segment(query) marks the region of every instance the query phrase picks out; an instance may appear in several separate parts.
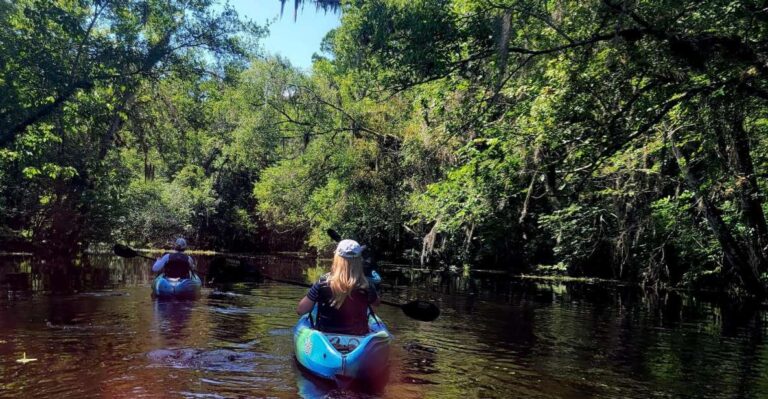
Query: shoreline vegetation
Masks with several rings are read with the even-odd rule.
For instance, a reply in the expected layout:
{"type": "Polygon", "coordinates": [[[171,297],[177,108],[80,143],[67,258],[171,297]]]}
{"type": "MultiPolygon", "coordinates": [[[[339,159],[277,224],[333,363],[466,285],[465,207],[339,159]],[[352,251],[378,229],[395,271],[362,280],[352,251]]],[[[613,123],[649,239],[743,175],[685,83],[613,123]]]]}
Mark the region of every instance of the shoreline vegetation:
{"type": "Polygon", "coordinates": [[[128,242],[149,248],[161,247],[176,236],[185,236],[193,247],[219,249],[232,253],[257,252],[326,253],[334,244],[324,232],[330,228],[368,245],[374,257],[429,270],[468,266],[518,275],[560,274],[571,278],[627,281],[646,286],[725,291],[760,298],[768,298],[768,65],[766,13],[749,1],[683,1],[676,8],[661,0],[619,5],[616,1],[560,2],[466,0],[418,1],[308,1],[338,12],[342,23],[325,37],[309,71],[294,67],[285,58],[262,55],[259,45],[268,28],[240,17],[234,8],[211,1],[20,1],[0,2],[0,244],[4,251],[41,253],[44,257],[73,260],[98,242],[128,242]]]}
{"type": "MultiPolygon", "coordinates": [[[[468,269],[470,274],[448,272],[444,269],[419,268],[409,264],[404,264],[380,262],[380,270],[388,272],[396,271],[434,276],[438,275],[449,278],[456,277],[467,279],[481,279],[496,276],[503,276],[510,281],[556,283],[572,283],[616,287],[634,288],[642,290],[649,289],[656,293],[669,292],[684,293],[694,295],[716,295],[737,300],[749,299],[750,296],[722,289],[679,287],[662,286],[658,287],[644,287],[642,283],[610,279],[549,274],[513,274],[506,270],[468,269]]],[[[186,250],[188,254],[214,257],[219,256],[226,258],[242,260],[255,259],[273,256],[284,256],[302,259],[314,259],[316,263],[323,262],[328,263],[333,259],[314,255],[307,252],[280,252],[258,253],[233,253],[210,250],[186,250]]],[[[317,266],[306,269],[305,276],[309,281],[314,281],[327,271],[324,267],[317,266]]],[[[0,260],[4,257],[35,257],[35,253],[27,252],[0,252],[0,260]]],[[[148,254],[159,254],[170,251],[160,248],[136,248],[136,252],[148,254]]],[[[90,255],[114,255],[112,251],[106,250],[88,250],[83,253],[90,255]]],[[[759,300],[760,305],[768,308],[768,301],[759,300]]],[[[392,284],[383,284],[391,288],[392,284]]],[[[468,295],[464,293],[459,295],[468,295]]]]}

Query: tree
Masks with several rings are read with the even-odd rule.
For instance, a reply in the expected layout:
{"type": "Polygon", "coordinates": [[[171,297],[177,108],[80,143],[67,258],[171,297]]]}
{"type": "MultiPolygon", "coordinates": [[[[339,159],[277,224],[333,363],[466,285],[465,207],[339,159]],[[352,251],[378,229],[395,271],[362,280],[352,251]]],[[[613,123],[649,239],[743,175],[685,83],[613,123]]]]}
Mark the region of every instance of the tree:
{"type": "MultiPolygon", "coordinates": [[[[345,10],[342,27],[335,33],[334,49],[339,70],[381,83],[388,92],[418,91],[439,104],[425,111],[429,132],[445,131],[447,142],[456,142],[458,154],[472,154],[472,149],[498,138],[506,144],[503,159],[524,159],[519,173],[529,178],[529,184],[499,184],[493,196],[502,201],[489,214],[520,214],[519,220],[506,216],[504,226],[517,234],[511,241],[524,242],[541,232],[535,219],[574,204],[594,206],[605,211],[591,214],[603,221],[608,214],[617,222],[604,224],[592,238],[601,244],[576,263],[587,264],[596,256],[613,258],[615,277],[637,276],[638,267],[656,267],[638,260],[645,250],[637,244],[651,226],[651,204],[682,191],[672,189],[684,181],[702,207],[694,219],[706,222],[723,255],[723,263],[752,293],[761,294],[766,267],[763,240],[764,222],[762,197],[751,146],[760,138],[747,115],[761,115],[765,109],[765,49],[760,45],[765,39],[761,12],[751,3],[692,2],[673,8],[662,2],[635,4],[601,1],[557,4],[511,1],[436,2],[354,1],[345,10]],[[725,117],[720,104],[733,104],[745,111],[743,117],[725,117]],[[696,132],[694,140],[686,140],[683,149],[674,137],[682,129],[696,132]],[[729,208],[728,190],[737,194],[738,207],[729,208]],[[714,184],[723,176],[742,176],[722,186],[714,184]],[[439,91],[442,83],[461,100],[450,103],[448,91],[439,91]],[[685,156],[697,164],[686,169],[685,156]],[[523,201],[507,201],[523,192],[523,201]],[[719,120],[720,129],[712,129],[712,119],[719,120]],[[661,179],[647,173],[658,169],[661,179]],[[640,163],[630,157],[644,155],[640,163]]],[[[461,204],[472,210],[482,210],[460,196],[457,201],[423,214],[425,223],[434,225],[459,215],[453,204],[461,204]]],[[[466,167],[487,156],[476,150],[474,155],[444,165],[452,171],[439,179],[456,179],[466,167]]],[[[541,250],[549,240],[542,238],[527,256],[529,262],[548,258],[541,250]]],[[[469,216],[450,230],[476,231],[474,217],[469,216]]],[[[488,168],[482,178],[510,182],[509,176],[488,168]]],[[[457,190],[447,190],[435,197],[444,198],[457,190]]],[[[669,261],[650,256],[662,264],[669,261]]]]}
{"type": "Polygon", "coordinates": [[[28,1],[16,2],[4,8],[0,47],[3,61],[0,65],[0,90],[6,94],[0,101],[0,146],[5,154],[3,169],[10,172],[4,178],[14,182],[6,185],[4,223],[28,236],[55,243],[45,247],[56,253],[76,253],[91,239],[102,236],[114,217],[104,213],[106,209],[116,209],[128,174],[112,166],[116,160],[113,143],[122,144],[120,134],[144,84],[161,79],[171,73],[199,76],[209,74],[204,54],[211,54],[223,63],[235,66],[250,50],[239,34],[257,35],[261,32],[257,27],[239,20],[235,12],[229,7],[218,13],[212,11],[212,1],[180,1],[49,2],[45,1],[28,1]]]}

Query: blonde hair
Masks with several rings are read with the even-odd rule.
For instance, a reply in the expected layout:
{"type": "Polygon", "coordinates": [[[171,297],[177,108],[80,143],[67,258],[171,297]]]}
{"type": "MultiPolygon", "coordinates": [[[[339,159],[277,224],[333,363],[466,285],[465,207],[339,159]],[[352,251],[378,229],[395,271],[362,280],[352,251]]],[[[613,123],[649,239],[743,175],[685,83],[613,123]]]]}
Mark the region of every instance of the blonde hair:
{"type": "Polygon", "coordinates": [[[354,289],[365,288],[369,287],[368,281],[364,274],[361,257],[347,258],[335,254],[333,260],[332,266],[328,282],[333,294],[332,306],[338,309],[342,306],[345,300],[354,289]]]}

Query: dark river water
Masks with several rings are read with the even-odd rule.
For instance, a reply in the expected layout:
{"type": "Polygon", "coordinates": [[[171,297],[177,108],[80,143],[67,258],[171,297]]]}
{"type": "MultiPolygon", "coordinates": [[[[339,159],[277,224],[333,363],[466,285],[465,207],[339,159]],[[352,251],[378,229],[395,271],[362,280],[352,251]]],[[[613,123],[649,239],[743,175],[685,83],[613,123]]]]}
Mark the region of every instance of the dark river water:
{"type": "MultiPolygon", "coordinates": [[[[679,397],[701,398],[768,397],[768,347],[766,343],[766,308],[674,293],[653,294],[626,287],[515,281],[496,275],[475,274],[471,280],[456,276],[384,271],[385,299],[402,301],[413,297],[435,301],[443,311],[439,320],[429,323],[410,320],[395,307],[381,306],[378,311],[395,336],[390,382],[380,395],[340,390],[304,374],[294,363],[291,330],[297,318],[293,309],[307,289],[269,281],[204,287],[200,300],[187,302],[157,302],[150,297],[150,261],[125,260],[109,256],[93,256],[69,270],[23,257],[0,258],[0,397],[201,398],[383,397],[388,398],[656,398],[679,397]],[[37,361],[19,363],[24,355],[37,361]]],[[[304,279],[305,270],[316,265],[312,259],[266,256],[249,260],[267,274],[280,278],[304,279]]],[[[204,274],[208,259],[199,259],[204,274]]]]}

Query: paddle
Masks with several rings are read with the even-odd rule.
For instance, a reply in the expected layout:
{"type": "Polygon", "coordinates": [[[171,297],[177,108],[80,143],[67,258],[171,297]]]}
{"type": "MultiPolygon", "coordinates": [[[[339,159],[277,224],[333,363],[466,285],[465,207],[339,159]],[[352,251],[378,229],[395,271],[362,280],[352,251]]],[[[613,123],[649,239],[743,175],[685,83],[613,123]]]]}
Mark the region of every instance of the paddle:
{"type": "MultiPolygon", "coordinates": [[[[401,308],[405,315],[414,319],[427,322],[435,320],[440,314],[439,308],[435,305],[429,302],[417,300],[409,302],[405,304],[401,304],[384,300],[381,300],[381,303],[391,306],[401,308]]],[[[118,256],[126,258],[142,257],[152,260],[156,259],[138,253],[133,249],[127,246],[120,244],[115,244],[113,248],[114,253],[118,256]]],[[[310,287],[312,285],[289,280],[277,279],[266,276],[262,276],[266,279],[277,282],[305,287],[310,287]]],[[[329,235],[332,230],[328,229],[329,235]]]]}
{"type": "MultiPolygon", "coordinates": [[[[434,304],[430,302],[418,300],[412,301],[405,304],[401,304],[384,300],[382,298],[381,303],[392,306],[401,308],[405,315],[420,321],[432,321],[438,318],[440,314],[440,309],[434,304]]],[[[342,241],[342,236],[333,229],[329,228],[326,232],[330,238],[337,242],[342,241]]],[[[284,281],[278,281],[290,284],[295,282],[284,281]]]]}
{"type": "Polygon", "coordinates": [[[342,238],[340,234],[333,229],[330,228],[326,230],[326,232],[330,238],[336,242],[338,242],[342,240],[342,238]]]}
{"type": "Polygon", "coordinates": [[[142,257],[143,258],[149,259],[154,261],[156,259],[151,257],[140,254],[133,249],[127,246],[120,244],[115,244],[113,248],[114,253],[118,256],[126,258],[142,257]]]}
{"type": "MultiPolygon", "coordinates": [[[[387,305],[400,308],[406,316],[420,321],[431,322],[438,318],[440,314],[439,308],[431,302],[416,300],[403,304],[397,303],[381,299],[380,302],[387,305]]],[[[275,278],[264,276],[265,279],[280,283],[310,288],[312,284],[303,283],[295,281],[275,278]]]]}
{"type": "MultiPolygon", "coordinates": [[[[118,256],[126,258],[130,258],[139,257],[155,261],[156,259],[152,257],[143,255],[139,253],[133,249],[125,245],[119,244],[115,244],[113,247],[113,252],[118,256]]],[[[197,274],[193,271],[192,272],[193,274],[197,274]]]]}

